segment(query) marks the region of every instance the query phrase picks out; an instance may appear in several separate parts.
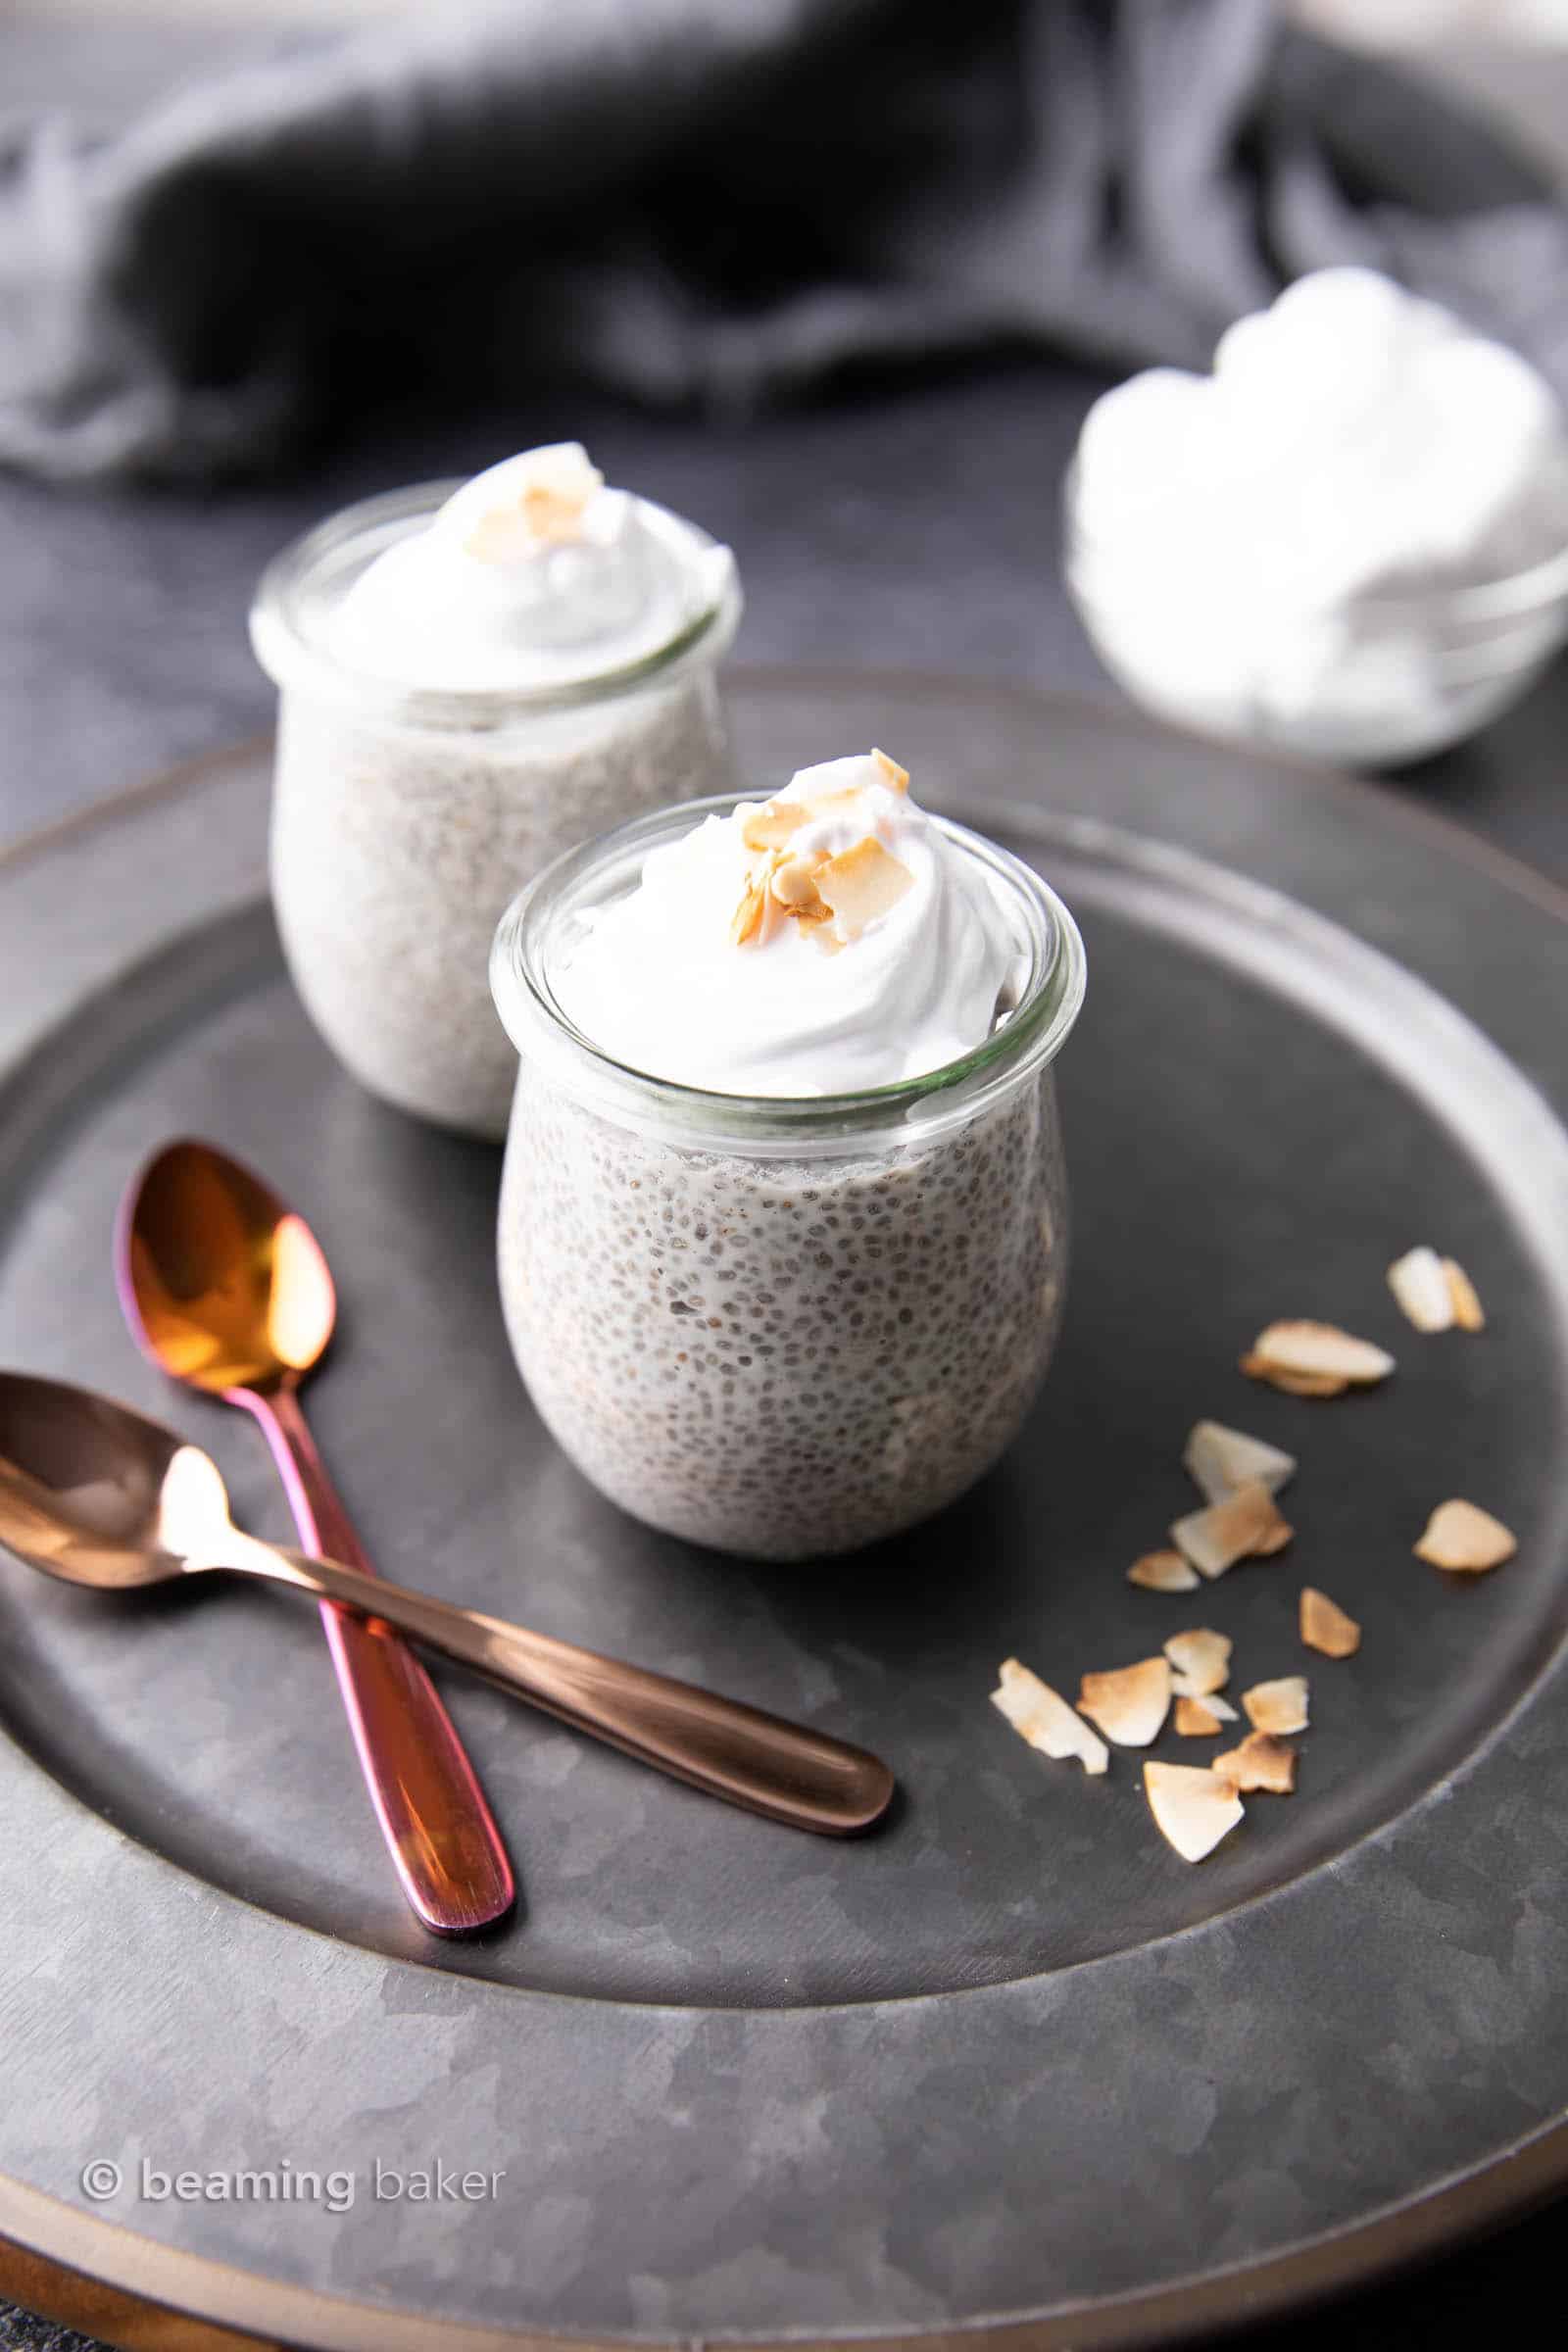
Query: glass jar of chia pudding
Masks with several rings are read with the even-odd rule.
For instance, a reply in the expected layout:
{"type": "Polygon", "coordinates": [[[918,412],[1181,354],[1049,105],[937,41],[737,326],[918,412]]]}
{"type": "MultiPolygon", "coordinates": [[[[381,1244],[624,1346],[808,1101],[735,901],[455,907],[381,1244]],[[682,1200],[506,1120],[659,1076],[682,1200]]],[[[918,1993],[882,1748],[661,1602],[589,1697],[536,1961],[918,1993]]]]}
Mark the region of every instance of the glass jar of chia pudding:
{"type": "MultiPolygon", "coordinates": [[[[503,1137],[517,1060],[491,1002],[486,965],[496,922],[514,892],[564,850],[641,812],[728,783],[732,764],[715,670],[736,630],[742,602],[732,556],[696,526],[648,501],[606,492],[632,515],[638,560],[617,572],[608,609],[590,597],[566,629],[558,626],[546,576],[577,554],[546,538],[497,582],[448,547],[441,563],[469,565],[499,658],[471,683],[462,665],[427,664],[419,612],[411,607],[376,661],[365,659],[370,638],[343,627],[367,577],[432,536],[457,501],[480,486],[437,482],[371,499],[337,514],[282,552],[263,575],[251,617],[253,645],[280,693],[271,839],[271,885],[286,959],[309,1015],[343,1063],[369,1090],[411,1113],[489,1138],[503,1137]],[[521,616],[507,604],[507,579],[531,576],[521,616]]],[[[467,582],[457,602],[435,612],[427,643],[464,650],[467,582]]]]}
{"type": "Polygon", "coordinates": [[[671,1083],[617,1062],[571,1021],[556,992],[561,966],[597,913],[633,889],[646,858],[708,814],[726,815],[745,804],[727,796],[645,818],[562,858],[520,895],[501,920],[490,966],[497,1004],[523,1065],[509,1131],[499,1220],[500,1286],[511,1344],[540,1416],[568,1458],[610,1498],[655,1528],[743,1556],[783,1562],[844,1552],[905,1530],[953,1500],[993,1465],[1017,1433],[1052,1356],[1063,1303],[1068,1256],[1068,1204],[1052,1064],[1077,1018],[1085,988],[1085,953],[1071,914],[1046,883],[1016,858],[957,824],[932,817],[951,848],[978,866],[1020,942],[1018,975],[989,1036],[958,1059],[899,1085],[815,1097],[741,1096],[671,1083]]]}

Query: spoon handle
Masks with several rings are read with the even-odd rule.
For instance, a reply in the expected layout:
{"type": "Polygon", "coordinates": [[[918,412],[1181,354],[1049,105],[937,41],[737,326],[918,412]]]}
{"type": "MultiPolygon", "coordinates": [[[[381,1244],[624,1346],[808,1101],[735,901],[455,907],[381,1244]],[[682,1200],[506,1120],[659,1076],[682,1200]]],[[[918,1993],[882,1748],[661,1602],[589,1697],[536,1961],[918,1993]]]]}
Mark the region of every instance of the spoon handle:
{"type": "Polygon", "coordinates": [[[265,1433],[284,1482],[301,1542],[310,1547],[349,1561],[377,1597],[359,1604],[372,1615],[348,1614],[326,1603],[320,1614],[364,1778],[406,1898],[426,1927],[442,1934],[471,1933],[506,1915],[514,1901],[515,1886],[500,1833],[450,1716],[423,1667],[388,1624],[377,1600],[384,1588],[361,1544],[324,1467],[292,1389],[268,1396],[239,1393],[265,1433]]]}
{"type": "Polygon", "coordinates": [[[363,1574],[346,1566],[235,1536],[213,1565],[267,1577],[370,1613],[562,1720],[718,1797],[786,1823],[825,1835],[847,1835],[869,1828],[886,1809],[895,1786],[887,1766],[865,1750],[700,1689],[363,1574]]]}

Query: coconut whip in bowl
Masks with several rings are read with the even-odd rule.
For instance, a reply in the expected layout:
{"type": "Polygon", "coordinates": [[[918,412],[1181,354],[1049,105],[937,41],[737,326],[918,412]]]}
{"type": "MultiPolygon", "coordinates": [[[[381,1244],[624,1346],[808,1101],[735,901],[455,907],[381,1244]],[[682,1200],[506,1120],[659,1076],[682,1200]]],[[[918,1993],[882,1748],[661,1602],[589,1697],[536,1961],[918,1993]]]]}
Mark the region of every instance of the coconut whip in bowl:
{"type": "Polygon", "coordinates": [[[1311,274],[1221,337],[1210,375],[1158,368],[1141,372],[1094,404],[1085,424],[1067,485],[1067,585],[1105,665],[1140,701],[1183,723],[1285,745],[1317,757],[1378,762],[1417,758],[1475,729],[1521,692],[1568,632],[1568,423],[1549,386],[1524,359],[1369,270],[1336,269],[1311,274]]]}
{"type": "Polygon", "coordinates": [[[1068,910],[1022,861],[909,801],[903,769],[877,753],[804,770],[772,801],[727,801],[644,820],[557,863],[506,915],[492,961],[497,1002],[521,1057],[503,1184],[499,1238],[503,1301],[514,1353],[541,1415],[566,1453],[611,1498],[657,1527],[722,1549],[779,1560],[843,1551],[914,1524],[972,1485],[1015,1436],[1047,1366],[1061,1312],[1067,1261],[1066,1200],[1052,1066],[1083,998],[1083,950],[1068,910]]]}
{"type": "Polygon", "coordinates": [[[487,1136],[503,1134],[515,1060],[495,1016],[484,975],[494,923],[515,890],[564,850],[643,810],[726,783],[730,760],[715,672],[739,620],[740,597],[732,557],[694,525],[605,481],[577,444],[526,451],[462,485],[428,485],[348,509],[283,553],[265,574],[251,620],[258,656],[281,688],[272,839],[273,893],[288,964],[308,1010],[340,1058],[371,1090],[414,1113],[487,1136]]]}

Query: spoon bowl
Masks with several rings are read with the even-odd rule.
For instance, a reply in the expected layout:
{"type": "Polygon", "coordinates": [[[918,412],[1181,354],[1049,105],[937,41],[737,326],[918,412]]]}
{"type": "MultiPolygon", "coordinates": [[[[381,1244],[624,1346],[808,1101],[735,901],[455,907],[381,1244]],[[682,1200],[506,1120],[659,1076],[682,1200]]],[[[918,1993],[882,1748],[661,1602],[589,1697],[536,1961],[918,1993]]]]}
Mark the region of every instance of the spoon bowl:
{"type": "Polygon", "coordinates": [[[126,1407],[57,1382],[0,1372],[0,1542],[32,1566],[63,1580],[103,1590],[123,1590],[170,1581],[185,1573],[195,1531],[212,1528],[215,1508],[228,1521],[227,1499],[220,1475],[208,1456],[126,1407]]]}
{"type": "Polygon", "coordinates": [[[215,1396],[227,1396],[241,1390],[268,1396],[315,1367],[330,1343],[336,1320],[336,1291],[324,1254],[306,1221],[286,1206],[255,1173],[203,1142],[187,1139],[167,1146],[145,1169],[127,1204],[118,1256],[125,1310],[147,1352],[172,1376],[215,1396]]]}

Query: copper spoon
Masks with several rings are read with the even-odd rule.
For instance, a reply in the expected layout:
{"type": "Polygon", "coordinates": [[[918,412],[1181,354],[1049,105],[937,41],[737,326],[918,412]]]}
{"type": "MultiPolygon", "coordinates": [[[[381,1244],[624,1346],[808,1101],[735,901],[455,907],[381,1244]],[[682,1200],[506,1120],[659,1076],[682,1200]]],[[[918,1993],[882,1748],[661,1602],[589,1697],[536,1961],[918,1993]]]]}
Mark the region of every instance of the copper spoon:
{"type": "Polygon", "coordinates": [[[885,1812],[895,1786],[888,1768],[869,1752],[691,1686],[447,1603],[343,1566],[261,1543],[233,1529],[222,1476],[210,1456],[154,1422],[87,1391],[44,1379],[0,1372],[0,1544],[50,1576],[103,1590],[126,1590],[218,1570],[256,1576],[374,1615],[553,1715],[709,1793],[796,1827],[839,1837],[866,1830],[885,1812]]]}
{"type": "MultiPolygon", "coordinates": [[[[317,1451],[297,1397],[298,1384],[322,1356],[334,1330],[336,1296],[326,1261],[311,1230],[260,1179],[211,1146],[186,1140],[162,1150],[126,1194],[117,1236],[117,1274],[123,1312],[145,1355],[172,1378],[249,1411],[260,1425],[281,1474],[301,1544],[368,1575],[375,1575],[317,1451]]],[[[426,1928],[449,1935],[478,1930],[509,1912],[516,1890],[500,1833],[451,1719],[422,1665],[386,1626],[322,1606],[322,1621],[362,1771],[406,1897],[426,1928]]]]}

